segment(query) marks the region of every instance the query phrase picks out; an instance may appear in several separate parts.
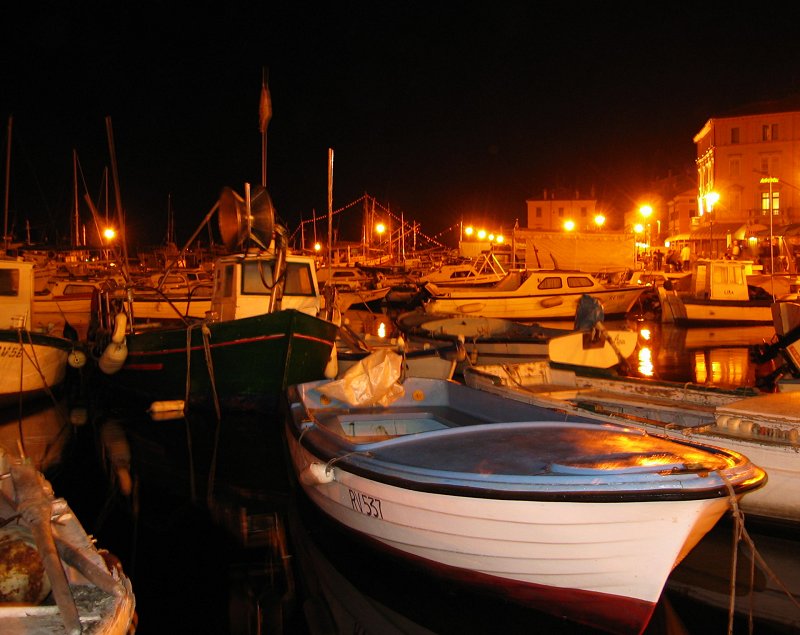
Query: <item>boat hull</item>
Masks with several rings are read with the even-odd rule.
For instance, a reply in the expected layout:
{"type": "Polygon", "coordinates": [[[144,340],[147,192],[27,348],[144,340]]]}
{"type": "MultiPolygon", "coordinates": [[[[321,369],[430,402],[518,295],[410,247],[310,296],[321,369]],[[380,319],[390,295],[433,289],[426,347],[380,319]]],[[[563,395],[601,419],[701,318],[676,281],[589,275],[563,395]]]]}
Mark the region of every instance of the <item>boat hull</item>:
{"type": "MultiPolygon", "coordinates": [[[[556,293],[541,295],[486,292],[477,289],[469,293],[454,291],[434,296],[425,306],[425,312],[437,314],[462,314],[513,320],[574,320],[580,299],[585,293],[556,293]]],[[[629,313],[645,289],[641,288],[619,288],[584,292],[602,303],[606,319],[621,318],[629,313]]]]}
{"type": "Polygon", "coordinates": [[[72,342],[63,338],[16,329],[2,329],[0,333],[0,406],[15,403],[21,397],[25,399],[34,397],[60,386],[66,375],[67,360],[69,352],[72,348],[72,342]]]}
{"type": "Polygon", "coordinates": [[[730,491],[736,496],[763,484],[764,474],[744,457],[716,449],[651,436],[622,426],[598,426],[569,416],[547,421],[548,410],[505,400],[449,382],[409,379],[403,384],[405,393],[388,407],[346,406],[319,381],[289,389],[290,414],[286,418],[286,440],[294,471],[305,494],[327,517],[379,547],[447,578],[505,595],[508,599],[591,626],[619,633],[641,633],[647,625],[669,573],[731,506],[730,491]]]}
{"type": "Polygon", "coordinates": [[[189,403],[200,405],[213,405],[215,393],[221,405],[227,408],[246,409],[269,409],[276,406],[282,390],[290,384],[322,378],[330,357],[337,330],[335,324],[295,310],[287,310],[224,322],[207,323],[208,337],[204,336],[201,324],[186,328],[177,328],[137,333],[127,336],[128,355],[122,368],[115,374],[106,376],[111,385],[131,395],[151,402],[185,399],[187,391],[187,350],[189,361],[188,384],[189,403]]]}

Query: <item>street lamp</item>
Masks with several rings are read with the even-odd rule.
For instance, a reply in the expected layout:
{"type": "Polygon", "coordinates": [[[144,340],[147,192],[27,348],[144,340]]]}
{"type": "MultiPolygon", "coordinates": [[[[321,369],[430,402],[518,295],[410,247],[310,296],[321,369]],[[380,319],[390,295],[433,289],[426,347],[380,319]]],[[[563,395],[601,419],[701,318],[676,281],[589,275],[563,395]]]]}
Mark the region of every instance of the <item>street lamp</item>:
{"type": "Polygon", "coordinates": [[[714,205],[719,201],[719,194],[712,191],[705,194],[704,197],[707,213],[709,217],[709,230],[710,250],[710,254],[713,259],[714,254],[713,233],[713,218],[712,214],[714,205]]]}
{"type": "Polygon", "coordinates": [[[594,222],[598,230],[601,229],[604,224],[606,219],[604,215],[600,214],[599,214],[594,217],[594,222]]]}

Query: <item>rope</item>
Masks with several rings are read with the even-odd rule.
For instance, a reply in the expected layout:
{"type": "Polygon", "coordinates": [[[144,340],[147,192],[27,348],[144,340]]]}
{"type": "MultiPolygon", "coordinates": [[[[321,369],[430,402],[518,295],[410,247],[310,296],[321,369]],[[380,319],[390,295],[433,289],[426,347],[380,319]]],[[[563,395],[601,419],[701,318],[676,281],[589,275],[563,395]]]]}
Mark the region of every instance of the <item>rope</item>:
{"type": "Polygon", "coordinates": [[[753,633],[753,593],[755,577],[755,567],[756,561],[771,580],[775,582],[784,592],[789,599],[796,607],[800,608],[800,601],[793,596],[791,592],[769,566],[757,550],[754,542],[745,528],[745,517],[738,504],[738,500],[731,484],[724,474],[721,474],[729,494],[734,522],[734,539],[731,558],[731,579],[730,586],[728,635],[733,635],[733,623],[735,604],[736,570],[739,543],[743,541],[750,547],[751,554],[750,585],[749,595],[750,599],[749,624],[749,633],[753,633]]]}
{"type": "Polygon", "coordinates": [[[207,495],[209,506],[213,503],[213,487],[215,480],[216,466],[220,432],[221,426],[221,413],[214,372],[210,344],[210,330],[207,324],[203,323],[201,327],[201,331],[203,340],[204,353],[211,386],[217,420],[208,480],[207,495]]]}

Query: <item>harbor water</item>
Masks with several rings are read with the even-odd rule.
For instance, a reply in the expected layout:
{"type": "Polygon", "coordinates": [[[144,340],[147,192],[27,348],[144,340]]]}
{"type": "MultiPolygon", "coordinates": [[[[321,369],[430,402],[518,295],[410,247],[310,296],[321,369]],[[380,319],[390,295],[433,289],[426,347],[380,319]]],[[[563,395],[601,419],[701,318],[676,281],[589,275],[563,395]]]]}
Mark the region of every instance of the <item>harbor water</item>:
{"type": "MultiPolygon", "coordinates": [[[[280,412],[225,415],[190,411],[186,416],[158,421],[111,395],[96,395],[83,377],[82,400],[57,411],[48,402],[22,413],[5,412],[4,443],[20,431],[48,452],[46,473],[58,495],[67,499],[89,533],[120,559],[132,581],[137,600],[139,634],[372,633],[591,633],[595,631],[513,605],[501,598],[469,593],[368,548],[319,516],[296,491],[284,457],[280,412]]],[[[646,633],[791,633],[800,628],[800,607],[789,591],[799,592],[800,540],[795,528],[745,522],[746,535],[738,537],[733,523],[724,518],[673,573],[646,633]]],[[[638,323],[641,345],[630,362],[632,372],[666,379],[731,386],[757,385],[760,371],[750,359],[750,349],[771,334],[767,327],[697,330],[638,323]]]]}

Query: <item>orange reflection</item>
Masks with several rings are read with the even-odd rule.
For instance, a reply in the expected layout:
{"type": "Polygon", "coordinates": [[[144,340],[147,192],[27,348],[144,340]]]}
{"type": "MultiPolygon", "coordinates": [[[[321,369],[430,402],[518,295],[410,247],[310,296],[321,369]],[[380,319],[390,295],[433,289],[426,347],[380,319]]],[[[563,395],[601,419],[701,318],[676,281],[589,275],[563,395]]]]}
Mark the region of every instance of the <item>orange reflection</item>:
{"type": "Polygon", "coordinates": [[[655,371],[653,360],[653,356],[652,349],[648,346],[642,346],[638,352],[638,372],[645,376],[652,377],[655,371]]]}

